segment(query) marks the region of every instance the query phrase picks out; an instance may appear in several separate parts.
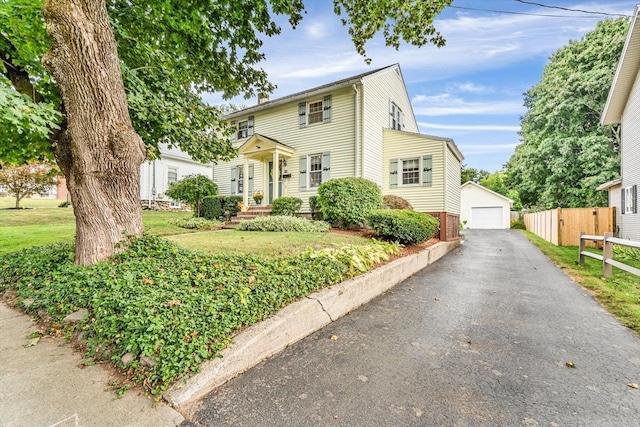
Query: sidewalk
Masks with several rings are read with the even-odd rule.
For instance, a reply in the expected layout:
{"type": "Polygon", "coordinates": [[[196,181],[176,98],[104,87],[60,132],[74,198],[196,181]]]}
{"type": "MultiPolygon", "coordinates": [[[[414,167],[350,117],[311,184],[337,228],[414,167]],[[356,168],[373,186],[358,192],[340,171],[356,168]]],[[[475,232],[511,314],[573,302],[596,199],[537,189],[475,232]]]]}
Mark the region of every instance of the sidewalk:
{"type": "Polygon", "coordinates": [[[150,426],[175,426],[183,421],[182,415],[161,402],[156,404],[150,399],[131,390],[118,400],[113,392],[105,391],[110,378],[108,372],[100,366],[91,366],[80,370],[81,356],[60,341],[44,337],[34,346],[24,347],[30,340],[26,337],[35,329],[29,317],[0,302],[0,427],[29,427],[150,426]]]}

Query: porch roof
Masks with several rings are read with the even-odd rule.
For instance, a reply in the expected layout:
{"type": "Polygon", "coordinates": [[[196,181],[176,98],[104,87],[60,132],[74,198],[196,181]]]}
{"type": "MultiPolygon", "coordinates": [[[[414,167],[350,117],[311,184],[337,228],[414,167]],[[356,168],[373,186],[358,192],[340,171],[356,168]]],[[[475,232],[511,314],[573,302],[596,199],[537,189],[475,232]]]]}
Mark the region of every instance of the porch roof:
{"type": "Polygon", "coordinates": [[[295,154],[295,149],[276,140],[260,134],[254,134],[243,144],[238,149],[239,154],[245,156],[243,157],[259,160],[263,160],[266,158],[271,158],[273,154],[277,152],[280,156],[291,157],[295,154]]]}

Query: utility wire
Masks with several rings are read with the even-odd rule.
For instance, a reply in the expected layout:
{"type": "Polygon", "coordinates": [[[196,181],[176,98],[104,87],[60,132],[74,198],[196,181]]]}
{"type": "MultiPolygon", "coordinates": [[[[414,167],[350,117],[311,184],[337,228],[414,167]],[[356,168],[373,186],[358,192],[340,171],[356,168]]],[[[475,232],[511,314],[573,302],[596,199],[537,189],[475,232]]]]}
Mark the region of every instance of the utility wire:
{"type": "MultiPolygon", "coordinates": [[[[458,9],[475,11],[490,12],[496,13],[517,15],[534,16],[546,17],[561,18],[577,18],[596,19],[600,18],[596,16],[586,16],[564,15],[542,14],[519,12],[498,10],[484,9],[456,6],[448,6],[448,7],[458,9]]],[[[625,15],[617,15],[620,16],[627,16],[625,15]]]]}
{"type": "Polygon", "coordinates": [[[541,7],[546,8],[563,10],[567,11],[584,13],[589,14],[603,15],[608,16],[627,17],[631,17],[630,15],[620,14],[615,14],[603,12],[590,11],[586,10],[569,8],[563,7],[562,6],[548,5],[536,2],[523,0],[513,0],[515,1],[524,4],[532,5],[541,7]]]}

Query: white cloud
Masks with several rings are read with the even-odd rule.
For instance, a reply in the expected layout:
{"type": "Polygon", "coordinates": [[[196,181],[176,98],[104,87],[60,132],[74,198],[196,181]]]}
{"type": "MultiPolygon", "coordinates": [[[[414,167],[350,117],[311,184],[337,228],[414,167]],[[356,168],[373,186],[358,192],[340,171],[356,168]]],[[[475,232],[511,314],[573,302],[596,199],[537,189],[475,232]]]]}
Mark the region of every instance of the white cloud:
{"type": "Polygon", "coordinates": [[[480,94],[490,93],[494,92],[494,88],[486,86],[481,85],[477,85],[471,82],[462,82],[458,83],[454,83],[448,86],[450,89],[459,92],[473,93],[480,94]]]}
{"type": "Polygon", "coordinates": [[[492,100],[471,102],[448,94],[433,95],[435,96],[417,95],[412,98],[414,113],[418,116],[468,115],[480,115],[484,114],[501,115],[510,115],[524,113],[525,109],[522,104],[521,100],[512,101],[510,100],[492,100]]]}
{"type": "Polygon", "coordinates": [[[516,143],[512,143],[508,144],[458,144],[458,147],[465,156],[476,155],[496,154],[501,153],[512,153],[518,144],[516,143]]]}
{"type": "Polygon", "coordinates": [[[325,37],[328,33],[328,31],[326,23],[322,21],[315,21],[303,27],[305,32],[311,39],[315,40],[319,40],[325,37]]]}
{"type": "Polygon", "coordinates": [[[419,127],[429,129],[457,130],[470,131],[499,131],[518,132],[521,130],[520,126],[500,125],[496,124],[482,125],[475,125],[453,124],[440,124],[434,123],[418,122],[419,127]]]}

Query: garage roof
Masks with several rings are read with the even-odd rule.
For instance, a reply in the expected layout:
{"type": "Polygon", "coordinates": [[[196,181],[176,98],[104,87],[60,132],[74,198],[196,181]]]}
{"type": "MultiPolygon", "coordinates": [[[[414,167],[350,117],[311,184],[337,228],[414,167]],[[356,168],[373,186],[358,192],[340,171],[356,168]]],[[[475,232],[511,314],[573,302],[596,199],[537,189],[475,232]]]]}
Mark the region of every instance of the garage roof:
{"type": "Polygon", "coordinates": [[[461,190],[466,187],[469,186],[474,186],[489,193],[504,199],[510,203],[511,206],[513,204],[513,200],[503,195],[489,189],[483,186],[471,181],[469,181],[461,185],[461,190]]]}

